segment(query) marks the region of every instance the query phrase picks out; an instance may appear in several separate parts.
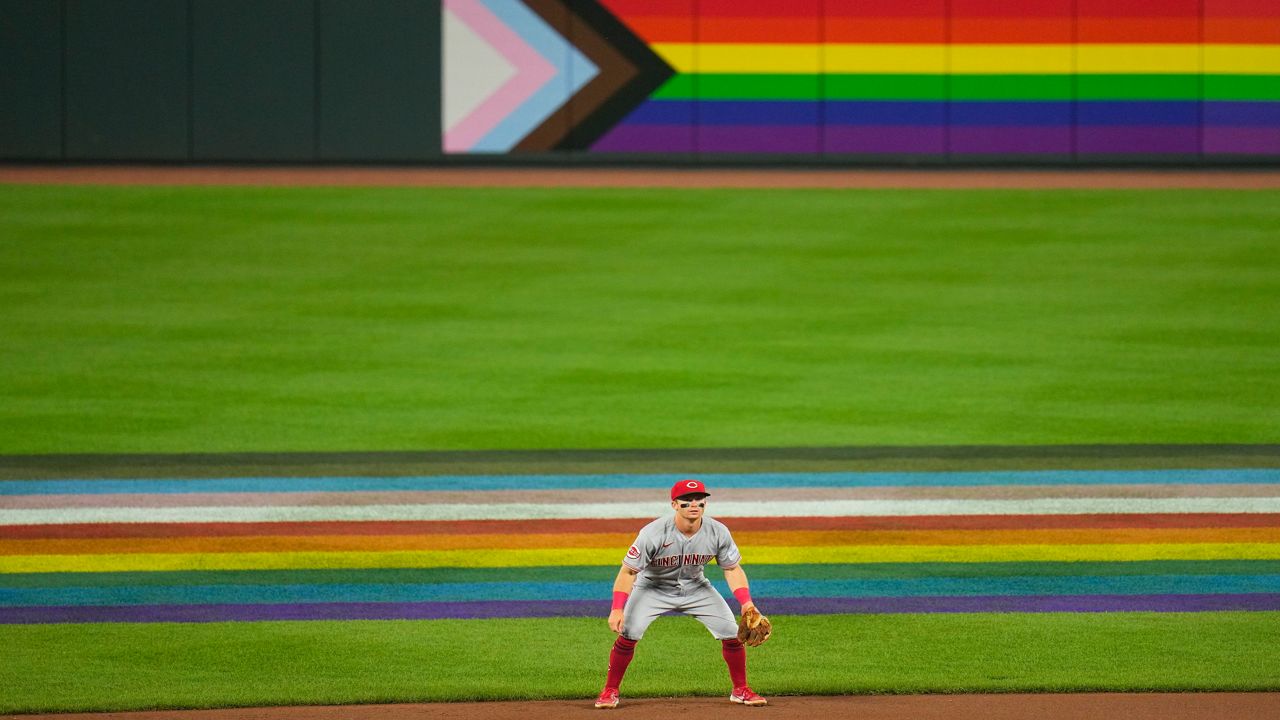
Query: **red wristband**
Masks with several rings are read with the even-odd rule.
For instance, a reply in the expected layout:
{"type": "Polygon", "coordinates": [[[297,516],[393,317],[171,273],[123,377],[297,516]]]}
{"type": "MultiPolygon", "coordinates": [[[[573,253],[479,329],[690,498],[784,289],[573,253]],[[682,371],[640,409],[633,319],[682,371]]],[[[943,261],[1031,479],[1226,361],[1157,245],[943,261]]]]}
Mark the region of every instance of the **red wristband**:
{"type": "Polygon", "coordinates": [[[741,607],[752,602],[750,592],[747,587],[744,587],[733,590],[733,594],[740,604],[741,607]]]}
{"type": "Polygon", "coordinates": [[[629,594],[624,592],[614,591],[611,610],[623,610],[629,596],[629,594]]]}

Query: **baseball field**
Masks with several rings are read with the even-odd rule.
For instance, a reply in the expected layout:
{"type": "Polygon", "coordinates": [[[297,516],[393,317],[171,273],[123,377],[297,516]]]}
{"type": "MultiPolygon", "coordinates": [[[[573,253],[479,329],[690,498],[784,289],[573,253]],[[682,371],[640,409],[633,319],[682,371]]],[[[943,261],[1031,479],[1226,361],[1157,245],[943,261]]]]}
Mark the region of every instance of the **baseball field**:
{"type": "MultiPolygon", "coordinates": [[[[757,603],[775,622],[775,637],[749,654],[752,686],[767,696],[1120,691],[1280,692],[1280,189],[865,189],[312,187],[9,184],[0,197],[0,713],[594,698],[613,638],[605,624],[612,578],[637,529],[668,510],[663,489],[685,474],[704,479],[713,493],[707,511],[733,528],[757,603]]],[[[664,618],[644,637],[622,690],[627,698],[724,695],[727,681],[718,646],[692,619],[664,618]]]]}

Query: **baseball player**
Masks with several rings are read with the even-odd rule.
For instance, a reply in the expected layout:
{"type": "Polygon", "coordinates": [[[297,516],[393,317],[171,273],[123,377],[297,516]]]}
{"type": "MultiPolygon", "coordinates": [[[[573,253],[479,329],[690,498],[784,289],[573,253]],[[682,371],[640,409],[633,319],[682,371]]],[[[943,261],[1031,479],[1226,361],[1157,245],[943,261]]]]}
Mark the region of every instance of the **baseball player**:
{"type": "Polygon", "coordinates": [[[659,518],[645,526],[625,555],[613,588],[613,605],[607,621],[611,630],[619,634],[612,648],[605,686],[595,704],[596,708],[614,709],[619,703],[619,687],[637,644],[650,624],[664,612],[674,611],[695,617],[722,643],[722,651],[732,683],[731,702],[752,706],[767,705],[767,700],[750,689],[747,683],[745,646],[738,638],[738,627],[732,611],[704,574],[704,566],[713,559],[721,566],[730,589],[745,611],[753,607],[746,576],[740,565],[741,555],[726,525],[703,514],[709,493],[701,481],[688,479],[677,482],[670,491],[673,515],[659,518]]]}

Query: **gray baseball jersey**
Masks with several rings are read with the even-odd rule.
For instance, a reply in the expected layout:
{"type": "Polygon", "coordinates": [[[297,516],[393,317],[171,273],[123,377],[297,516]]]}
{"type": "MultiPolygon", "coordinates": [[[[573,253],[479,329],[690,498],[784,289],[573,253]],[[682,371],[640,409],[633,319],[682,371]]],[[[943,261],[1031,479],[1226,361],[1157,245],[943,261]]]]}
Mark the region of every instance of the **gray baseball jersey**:
{"type": "Polygon", "coordinates": [[[715,519],[704,517],[699,531],[688,538],[676,528],[674,515],[652,521],[642,529],[623,560],[623,564],[639,573],[624,612],[623,636],[638,641],[651,622],[665,612],[675,611],[694,616],[718,639],[735,638],[737,629],[732,611],[704,574],[704,568],[713,558],[723,569],[733,569],[741,562],[741,555],[727,527],[715,519]]]}

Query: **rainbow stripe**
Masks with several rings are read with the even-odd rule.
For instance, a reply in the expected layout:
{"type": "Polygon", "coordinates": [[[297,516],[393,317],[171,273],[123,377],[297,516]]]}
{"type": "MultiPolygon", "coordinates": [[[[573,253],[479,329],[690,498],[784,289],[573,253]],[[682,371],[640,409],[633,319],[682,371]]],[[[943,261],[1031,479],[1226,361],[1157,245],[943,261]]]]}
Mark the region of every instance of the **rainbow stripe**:
{"type": "Polygon", "coordinates": [[[670,0],[600,0],[678,73],[591,147],[596,152],[649,153],[929,156],[1271,156],[1280,155],[1280,4],[1264,0],[670,0]]]}
{"type": "MultiPolygon", "coordinates": [[[[503,475],[481,476],[0,480],[0,623],[169,622],[604,616],[620,555],[645,521],[669,511],[660,497],[675,475],[503,475]]],[[[1280,610],[1280,469],[1239,469],[1099,471],[784,473],[704,475],[715,493],[712,507],[735,531],[756,596],[774,614],[847,613],[1062,612],[1280,610]]]]}

